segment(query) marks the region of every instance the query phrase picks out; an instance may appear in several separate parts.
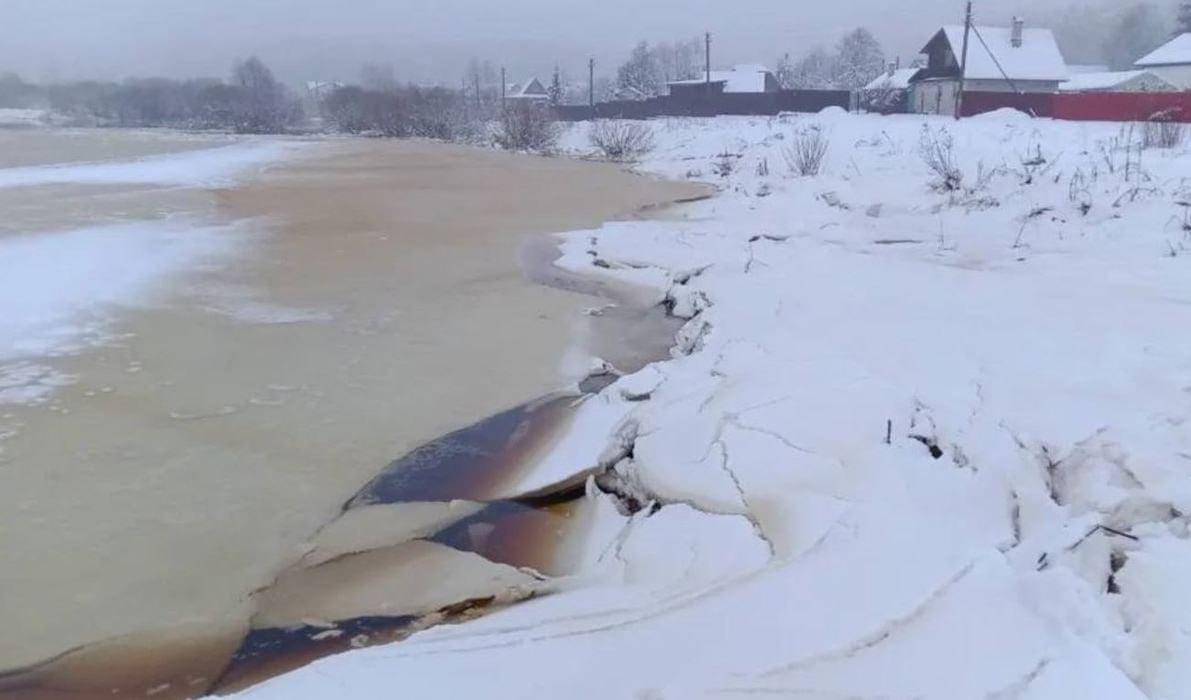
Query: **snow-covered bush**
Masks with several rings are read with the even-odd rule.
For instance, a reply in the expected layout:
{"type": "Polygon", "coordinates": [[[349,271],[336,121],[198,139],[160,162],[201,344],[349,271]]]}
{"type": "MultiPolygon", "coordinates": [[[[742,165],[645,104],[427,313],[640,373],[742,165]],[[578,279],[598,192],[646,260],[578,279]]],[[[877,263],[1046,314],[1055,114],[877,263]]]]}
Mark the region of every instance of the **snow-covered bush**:
{"type": "Polygon", "coordinates": [[[806,177],[816,176],[821,172],[823,163],[829,148],[829,140],[821,126],[813,125],[796,132],[791,141],[789,146],[784,146],[782,150],[785,159],[792,173],[797,176],[806,177]]]}
{"type": "Polygon", "coordinates": [[[548,106],[525,102],[512,104],[503,111],[494,140],[498,146],[507,150],[547,153],[554,150],[561,132],[548,106]]]}
{"type": "Polygon", "coordinates": [[[589,133],[589,142],[606,159],[619,161],[634,160],[650,152],[654,146],[653,128],[644,122],[608,119],[594,122],[589,133]]]}
{"type": "Polygon", "coordinates": [[[1173,149],[1181,145],[1185,135],[1185,125],[1179,122],[1172,121],[1168,115],[1159,114],[1145,124],[1142,133],[1142,140],[1145,148],[1173,149]]]}
{"type": "Polygon", "coordinates": [[[963,184],[963,174],[959,167],[955,154],[953,137],[946,128],[932,129],[924,124],[919,143],[919,153],[924,162],[937,177],[934,187],[940,191],[949,192],[959,191],[963,184]]]}

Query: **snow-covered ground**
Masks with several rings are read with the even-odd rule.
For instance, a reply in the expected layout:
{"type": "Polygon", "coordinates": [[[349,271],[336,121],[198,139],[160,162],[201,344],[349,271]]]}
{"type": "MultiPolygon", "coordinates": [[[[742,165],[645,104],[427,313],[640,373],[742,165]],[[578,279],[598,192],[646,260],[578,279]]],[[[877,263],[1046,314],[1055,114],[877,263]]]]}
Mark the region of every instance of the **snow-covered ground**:
{"type": "Polygon", "coordinates": [[[141,158],[133,160],[6,168],[0,170],[0,189],[54,185],[151,185],[189,187],[213,187],[231,184],[238,177],[308,148],[311,144],[295,141],[251,140],[231,145],[141,158]]]}
{"type": "MultiPolygon", "coordinates": [[[[584,566],[573,577],[549,582],[535,599],[466,625],[431,629],[403,643],[336,656],[242,694],[248,699],[381,698],[403,693],[422,698],[940,698],[1191,698],[1191,422],[1191,250],[1191,155],[1184,149],[1137,149],[1140,133],[1112,125],[1035,121],[1011,112],[956,123],[943,119],[859,117],[832,111],[803,117],[656,121],[657,148],[639,166],[644,171],[716,182],[720,195],[685,208],[686,220],[619,223],[566,236],[562,265],[592,277],[647,286],[688,321],[671,359],[612,385],[582,410],[613,414],[606,440],[562,442],[577,471],[600,463],[609,471],[589,482],[588,498],[600,507],[584,566]],[[822,175],[794,177],[784,155],[811,128],[831,141],[822,175]],[[948,192],[920,155],[924,132],[933,144],[952,142],[963,183],[948,192]]],[[[586,124],[565,137],[571,151],[586,151],[586,124]]],[[[556,456],[548,482],[560,480],[556,456]]]]}

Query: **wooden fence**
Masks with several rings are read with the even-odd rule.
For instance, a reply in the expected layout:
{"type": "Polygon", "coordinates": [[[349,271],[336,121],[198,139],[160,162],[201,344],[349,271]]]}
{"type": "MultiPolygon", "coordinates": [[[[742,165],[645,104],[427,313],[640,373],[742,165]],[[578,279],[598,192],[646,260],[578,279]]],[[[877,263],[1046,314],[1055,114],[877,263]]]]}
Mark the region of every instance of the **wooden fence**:
{"type": "Polygon", "coordinates": [[[599,118],[644,119],[659,117],[707,117],[725,115],[772,116],[784,112],[817,112],[832,106],[849,109],[851,102],[851,93],[847,91],[821,90],[784,90],[770,93],[728,93],[679,97],[663,96],[641,101],[626,101],[598,103],[594,106],[563,106],[556,108],[558,119],[565,121],[581,121],[599,118]]]}

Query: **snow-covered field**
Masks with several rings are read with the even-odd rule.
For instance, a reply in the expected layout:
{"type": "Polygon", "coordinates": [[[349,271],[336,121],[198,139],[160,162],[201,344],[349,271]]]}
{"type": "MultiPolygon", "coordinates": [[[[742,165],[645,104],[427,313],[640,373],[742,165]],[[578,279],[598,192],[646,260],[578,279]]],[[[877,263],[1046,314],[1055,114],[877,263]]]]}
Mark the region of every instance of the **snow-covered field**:
{"type": "MultiPolygon", "coordinates": [[[[562,265],[593,277],[646,286],[688,321],[669,360],[620,380],[582,409],[618,416],[604,441],[562,442],[549,481],[568,459],[578,471],[599,462],[608,471],[589,482],[588,497],[600,515],[589,539],[586,566],[572,577],[547,582],[530,602],[461,626],[434,628],[403,643],[336,656],[242,694],[249,698],[380,698],[402,693],[421,698],[940,698],[1191,698],[1191,351],[1186,346],[1191,320],[1191,152],[1133,147],[1141,134],[1112,125],[1037,121],[1005,112],[957,123],[941,119],[860,117],[830,112],[786,119],[728,118],[655,122],[656,149],[639,166],[647,172],[712,181],[723,188],[718,197],[686,207],[686,220],[619,223],[566,236],[562,265]],[[794,177],[784,155],[809,128],[830,140],[822,175],[794,177]],[[952,141],[962,180],[948,192],[919,155],[925,129],[936,146],[952,141]]],[[[571,151],[586,151],[586,124],[565,137],[571,151]]]]}

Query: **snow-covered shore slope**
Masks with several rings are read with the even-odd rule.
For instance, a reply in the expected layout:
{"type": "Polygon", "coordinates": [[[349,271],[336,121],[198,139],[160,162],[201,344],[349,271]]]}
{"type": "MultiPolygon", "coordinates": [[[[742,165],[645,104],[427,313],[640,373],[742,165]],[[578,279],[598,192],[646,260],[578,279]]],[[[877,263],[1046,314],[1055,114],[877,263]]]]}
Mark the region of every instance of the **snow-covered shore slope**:
{"type": "MultiPolygon", "coordinates": [[[[649,286],[689,322],[678,339],[673,358],[607,388],[600,400],[635,404],[608,444],[630,439],[613,471],[588,486],[593,501],[648,499],[657,504],[623,517],[603,544],[593,543],[588,570],[542,597],[466,625],[433,629],[400,644],[332,657],[243,694],[245,698],[380,698],[403,692],[419,698],[971,698],[1191,698],[1191,555],[1191,351],[1186,348],[1191,319],[1191,155],[1184,149],[1141,148],[1141,132],[1112,125],[1034,121],[1005,112],[962,122],[826,114],[787,119],[728,118],[655,122],[656,150],[639,166],[648,172],[705,179],[723,186],[719,197],[687,207],[685,220],[622,223],[567,236],[562,264],[584,274],[649,286]],[[822,175],[795,178],[784,157],[810,129],[830,140],[822,175]],[[963,176],[949,192],[920,155],[925,144],[950,157],[963,176]]],[[[586,149],[586,124],[566,136],[573,150],[586,149]]]]}

